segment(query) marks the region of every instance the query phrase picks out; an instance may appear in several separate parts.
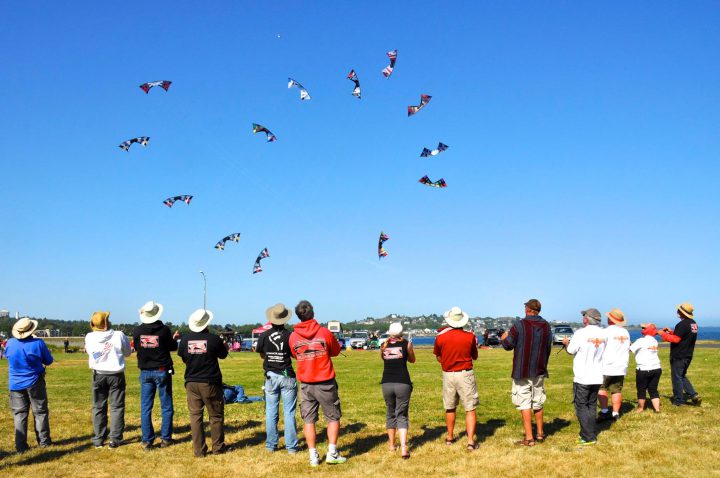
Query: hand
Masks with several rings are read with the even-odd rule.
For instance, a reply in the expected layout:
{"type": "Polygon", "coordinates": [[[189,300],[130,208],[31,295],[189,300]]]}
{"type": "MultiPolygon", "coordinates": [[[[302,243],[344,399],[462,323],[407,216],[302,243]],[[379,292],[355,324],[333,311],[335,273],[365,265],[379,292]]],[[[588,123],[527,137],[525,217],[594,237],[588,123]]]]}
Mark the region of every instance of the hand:
{"type": "Polygon", "coordinates": [[[569,343],[569,339],[568,337],[564,337],[562,342],[565,347],[567,347],[569,343]]]}
{"type": "Polygon", "coordinates": [[[181,335],[179,331],[180,330],[176,330],[174,334],[173,335],[173,340],[176,340],[180,338],[181,336],[181,335]]]}
{"type": "Polygon", "coordinates": [[[505,332],[501,335],[500,339],[501,341],[506,339],[508,335],[508,332],[505,332]]]}
{"type": "Polygon", "coordinates": [[[668,327],[664,327],[662,330],[663,333],[669,333],[671,332],[669,328],[668,327]]]}

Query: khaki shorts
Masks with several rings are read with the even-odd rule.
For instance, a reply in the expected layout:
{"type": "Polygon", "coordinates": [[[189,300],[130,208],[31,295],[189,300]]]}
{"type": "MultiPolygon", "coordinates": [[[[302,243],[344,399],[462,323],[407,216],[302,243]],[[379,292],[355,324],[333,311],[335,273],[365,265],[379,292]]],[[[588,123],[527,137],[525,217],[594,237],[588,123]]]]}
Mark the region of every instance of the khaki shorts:
{"type": "Polygon", "coordinates": [[[513,379],[512,390],[512,402],[518,410],[527,410],[532,409],[537,411],[542,409],[546,399],[546,395],[544,389],[544,376],[519,379],[513,379]]]}
{"type": "Polygon", "coordinates": [[[319,407],[322,407],[325,418],[327,422],[339,421],[341,417],[341,410],[337,384],[335,380],[319,383],[301,383],[300,388],[300,412],[304,423],[317,423],[319,407]]]}
{"type": "Polygon", "coordinates": [[[600,390],[604,390],[610,393],[611,395],[621,393],[623,387],[624,381],[625,376],[604,376],[602,385],[600,390]]]}
{"type": "Polygon", "coordinates": [[[445,410],[451,410],[456,408],[459,402],[461,402],[466,412],[474,410],[479,405],[478,395],[475,377],[473,370],[455,372],[443,372],[443,403],[445,410]]]}

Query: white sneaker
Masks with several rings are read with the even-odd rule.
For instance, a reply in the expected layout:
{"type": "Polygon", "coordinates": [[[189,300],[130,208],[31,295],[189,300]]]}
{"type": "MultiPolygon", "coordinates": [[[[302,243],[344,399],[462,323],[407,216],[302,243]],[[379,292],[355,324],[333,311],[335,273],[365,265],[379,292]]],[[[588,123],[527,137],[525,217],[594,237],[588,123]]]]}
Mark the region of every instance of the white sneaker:
{"type": "Polygon", "coordinates": [[[326,458],[326,460],[325,460],[327,464],[344,464],[348,458],[342,456],[337,452],[334,453],[327,453],[326,458]]]}
{"type": "Polygon", "coordinates": [[[310,458],[310,465],[313,466],[318,466],[320,463],[320,456],[318,452],[317,451],[313,453],[311,453],[310,458]]]}

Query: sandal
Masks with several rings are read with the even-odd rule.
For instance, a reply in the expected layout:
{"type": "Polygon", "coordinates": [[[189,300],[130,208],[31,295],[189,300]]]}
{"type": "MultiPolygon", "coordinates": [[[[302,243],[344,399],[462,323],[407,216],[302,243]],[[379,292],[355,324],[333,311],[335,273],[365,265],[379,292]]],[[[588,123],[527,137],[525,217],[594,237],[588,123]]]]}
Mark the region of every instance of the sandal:
{"type": "Polygon", "coordinates": [[[516,440],[515,445],[521,446],[525,446],[530,447],[535,446],[535,440],[531,439],[522,439],[524,440],[517,441],[516,440]]]}
{"type": "Polygon", "coordinates": [[[466,448],[468,452],[472,452],[478,449],[479,449],[479,444],[475,443],[468,443],[466,446],[466,448]]]}
{"type": "Polygon", "coordinates": [[[407,446],[401,446],[401,458],[406,460],[410,458],[410,454],[407,446]]]}
{"type": "Polygon", "coordinates": [[[543,443],[545,439],[545,435],[537,435],[535,439],[535,442],[538,443],[543,443]]]}
{"type": "Polygon", "coordinates": [[[445,441],[445,445],[449,445],[447,446],[454,444],[456,442],[456,438],[446,438],[445,441]]]}

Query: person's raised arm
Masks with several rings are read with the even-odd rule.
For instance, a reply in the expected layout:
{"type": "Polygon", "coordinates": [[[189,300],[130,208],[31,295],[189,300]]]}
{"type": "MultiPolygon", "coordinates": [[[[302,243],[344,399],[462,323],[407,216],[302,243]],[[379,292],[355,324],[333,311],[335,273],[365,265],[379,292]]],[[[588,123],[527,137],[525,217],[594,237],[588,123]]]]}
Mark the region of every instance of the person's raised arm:
{"type": "Polygon", "coordinates": [[[46,366],[48,366],[52,364],[54,360],[51,353],[49,349],[45,343],[44,340],[41,340],[41,353],[42,363],[46,366]]]}
{"type": "Polygon", "coordinates": [[[224,343],[220,337],[216,336],[218,349],[217,356],[220,359],[225,359],[228,355],[228,348],[225,343],[224,343]]]}
{"type": "Polygon", "coordinates": [[[408,352],[408,362],[413,363],[415,363],[416,359],[414,350],[411,342],[408,342],[407,350],[408,352]]]}

